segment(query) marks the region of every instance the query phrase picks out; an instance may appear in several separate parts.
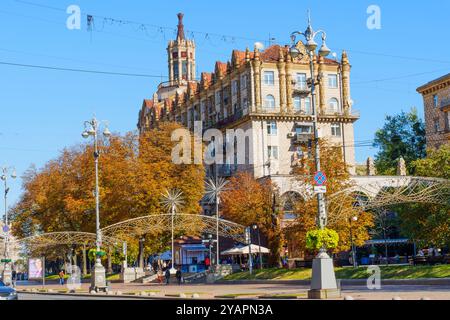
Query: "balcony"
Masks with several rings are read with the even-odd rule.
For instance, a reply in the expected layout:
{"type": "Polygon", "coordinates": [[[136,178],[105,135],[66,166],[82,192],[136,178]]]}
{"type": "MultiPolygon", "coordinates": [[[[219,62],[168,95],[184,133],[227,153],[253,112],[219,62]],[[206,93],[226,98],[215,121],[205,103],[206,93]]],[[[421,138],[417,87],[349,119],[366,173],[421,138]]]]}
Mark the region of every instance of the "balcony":
{"type": "Polygon", "coordinates": [[[440,107],[442,111],[449,111],[450,109],[450,98],[445,98],[447,99],[442,99],[440,103],[440,107]]]}

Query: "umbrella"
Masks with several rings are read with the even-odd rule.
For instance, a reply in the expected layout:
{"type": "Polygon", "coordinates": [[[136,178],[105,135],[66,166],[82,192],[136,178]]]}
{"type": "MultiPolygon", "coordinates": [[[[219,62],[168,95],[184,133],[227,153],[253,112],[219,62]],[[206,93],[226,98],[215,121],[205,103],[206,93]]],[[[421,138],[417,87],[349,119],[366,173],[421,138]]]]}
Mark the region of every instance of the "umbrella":
{"type": "MultiPolygon", "coordinates": [[[[249,254],[249,245],[245,246],[232,248],[228,250],[221,252],[222,255],[238,255],[249,254]]],[[[259,253],[259,252],[267,254],[271,251],[269,249],[261,246],[261,247],[257,245],[251,244],[251,252],[254,253],[259,253]]]]}

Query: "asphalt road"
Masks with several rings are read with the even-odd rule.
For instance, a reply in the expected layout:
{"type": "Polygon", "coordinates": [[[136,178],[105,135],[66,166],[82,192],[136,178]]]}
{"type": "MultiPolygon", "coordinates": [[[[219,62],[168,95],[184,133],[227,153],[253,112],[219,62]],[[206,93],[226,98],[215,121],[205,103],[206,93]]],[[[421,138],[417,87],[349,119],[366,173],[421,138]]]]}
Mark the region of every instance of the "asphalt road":
{"type": "Polygon", "coordinates": [[[87,296],[65,295],[47,295],[43,294],[23,293],[19,293],[18,296],[19,300],[142,300],[138,298],[126,298],[114,296],[107,297],[91,296],[87,296]]]}

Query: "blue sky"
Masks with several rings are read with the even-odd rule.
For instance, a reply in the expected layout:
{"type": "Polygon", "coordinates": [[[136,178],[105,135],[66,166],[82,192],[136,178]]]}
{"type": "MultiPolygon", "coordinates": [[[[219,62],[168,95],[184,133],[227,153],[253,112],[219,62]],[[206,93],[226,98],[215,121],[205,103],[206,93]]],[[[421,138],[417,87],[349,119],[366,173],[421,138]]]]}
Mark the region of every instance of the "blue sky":
{"type": "MultiPolygon", "coordinates": [[[[327,30],[329,47],[340,55],[343,49],[348,50],[352,67],[352,94],[356,109],[361,112],[361,119],[355,124],[355,140],[372,140],[375,130],[383,125],[385,115],[397,113],[415,106],[423,115],[422,100],[415,90],[419,85],[449,72],[450,60],[448,53],[450,48],[449,35],[445,31],[450,5],[448,1],[429,0],[425,3],[417,1],[327,1],[309,1],[289,0],[279,1],[186,1],[62,0],[2,0],[0,7],[0,62],[95,70],[112,72],[145,74],[157,77],[116,76],[25,68],[0,64],[0,164],[15,165],[20,176],[32,163],[41,167],[65,147],[81,142],[82,123],[95,113],[100,119],[108,119],[112,131],[123,132],[136,129],[137,115],[143,98],[151,96],[156,86],[167,73],[166,44],[174,35],[172,30],[177,25],[176,12],[185,12],[185,29],[199,31],[193,34],[197,44],[197,59],[198,71],[212,71],[216,60],[228,60],[233,48],[241,49],[252,48],[255,41],[267,41],[270,35],[278,44],[287,44],[292,31],[306,29],[306,9],[312,10],[313,27],[327,30]],[[73,4],[78,5],[82,12],[81,30],[66,29],[67,14],[64,9],[73,4]],[[369,30],[366,26],[368,5],[377,4],[381,10],[381,30],[369,30]],[[94,30],[89,33],[85,22],[87,13],[94,16],[94,30]],[[130,21],[146,23],[145,27],[137,23],[124,23],[130,21]]],[[[357,148],[357,161],[361,162],[377,151],[369,147],[357,148]]],[[[16,201],[20,195],[21,182],[18,178],[11,186],[10,202],[16,201]]]]}

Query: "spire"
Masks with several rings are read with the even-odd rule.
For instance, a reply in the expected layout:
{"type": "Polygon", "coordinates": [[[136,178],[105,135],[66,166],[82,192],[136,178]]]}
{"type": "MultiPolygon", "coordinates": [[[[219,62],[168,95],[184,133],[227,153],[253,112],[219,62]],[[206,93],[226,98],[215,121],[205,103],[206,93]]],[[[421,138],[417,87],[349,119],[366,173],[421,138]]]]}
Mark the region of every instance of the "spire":
{"type": "Polygon", "coordinates": [[[177,40],[185,40],[185,35],[184,30],[183,19],[184,15],[183,13],[179,13],[177,14],[178,18],[177,37],[177,40]]]}

